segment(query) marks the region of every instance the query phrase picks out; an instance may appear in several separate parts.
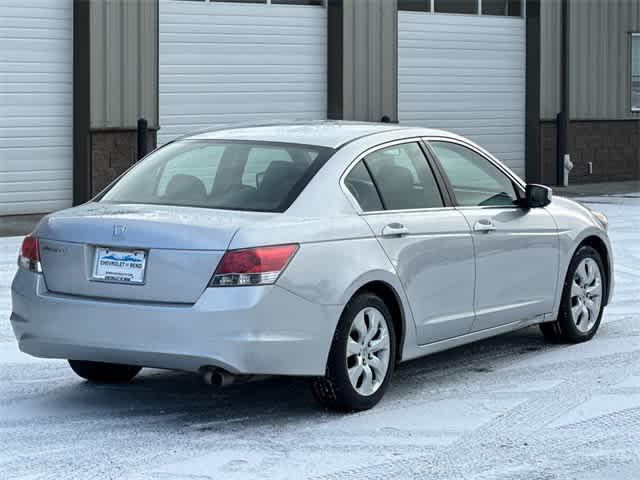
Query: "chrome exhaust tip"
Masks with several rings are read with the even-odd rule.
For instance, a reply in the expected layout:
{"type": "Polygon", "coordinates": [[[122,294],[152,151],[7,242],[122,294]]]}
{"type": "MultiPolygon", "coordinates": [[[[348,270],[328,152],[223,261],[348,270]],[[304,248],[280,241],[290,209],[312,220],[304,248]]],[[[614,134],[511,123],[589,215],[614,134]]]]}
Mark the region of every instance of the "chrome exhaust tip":
{"type": "Polygon", "coordinates": [[[217,368],[211,367],[206,367],[202,369],[202,375],[204,382],[208,385],[214,386],[221,387],[227,386],[235,383],[236,377],[233,375],[223,370],[217,368]]]}

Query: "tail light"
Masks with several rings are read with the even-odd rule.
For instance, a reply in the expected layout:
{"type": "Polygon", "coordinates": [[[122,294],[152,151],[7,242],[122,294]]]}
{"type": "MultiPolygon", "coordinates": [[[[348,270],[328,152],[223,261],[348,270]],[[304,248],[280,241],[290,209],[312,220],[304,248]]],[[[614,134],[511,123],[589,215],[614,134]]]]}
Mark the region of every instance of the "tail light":
{"type": "Polygon", "coordinates": [[[23,269],[38,273],[42,272],[40,260],[39,247],[39,243],[37,237],[29,235],[24,238],[22,243],[21,250],[18,260],[18,266],[23,269]]]}
{"type": "Polygon", "coordinates": [[[225,253],[216,270],[209,286],[243,286],[273,284],[278,278],[298,249],[298,244],[261,247],[246,249],[230,250],[225,253]]]}

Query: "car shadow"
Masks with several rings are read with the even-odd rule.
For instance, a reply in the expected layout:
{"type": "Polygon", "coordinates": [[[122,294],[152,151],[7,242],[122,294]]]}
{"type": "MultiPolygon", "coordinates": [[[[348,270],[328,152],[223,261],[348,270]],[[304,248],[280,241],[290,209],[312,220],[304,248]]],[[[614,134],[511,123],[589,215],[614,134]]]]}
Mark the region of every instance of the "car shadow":
{"type": "MultiPolygon", "coordinates": [[[[245,423],[254,428],[262,423],[272,425],[279,420],[290,424],[298,419],[305,422],[322,418],[329,419],[339,414],[323,410],[314,402],[310,389],[310,379],[295,377],[274,377],[259,381],[220,388],[206,385],[198,375],[187,373],[145,369],[132,383],[120,385],[104,385],[79,381],[57,390],[55,402],[48,407],[64,405],[78,414],[107,415],[130,418],[156,416],[162,417],[165,428],[174,423],[175,428],[189,424],[191,428],[204,431],[242,428],[245,423]]],[[[410,361],[398,366],[389,392],[391,400],[414,395],[417,389],[422,397],[428,397],[430,389],[434,386],[455,389],[461,382],[474,380],[499,366],[515,364],[521,359],[540,350],[558,348],[546,344],[537,328],[530,328],[410,361]]]]}

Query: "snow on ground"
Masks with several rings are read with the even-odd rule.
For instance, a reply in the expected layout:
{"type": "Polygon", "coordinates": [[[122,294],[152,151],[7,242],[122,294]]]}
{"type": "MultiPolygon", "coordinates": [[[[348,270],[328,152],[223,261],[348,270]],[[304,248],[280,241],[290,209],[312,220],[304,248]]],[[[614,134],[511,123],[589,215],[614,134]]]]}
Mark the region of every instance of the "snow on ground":
{"type": "Polygon", "coordinates": [[[546,345],[535,327],[400,365],[386,399],[371,411],[349,415],[330,414],[315,407],[304,379],[275,379],[212,391],[197,376],[148,369],[129,386],[94,386],[78,380],[63,361],[34,359],[17,351],[8,321],[10,313],[9,288],[20,238],[0,238],[0,478],[59,479],[123,478],[138,479],[384,479],[409,478],[442,479],[640,479],[640,199],[623,196],[585,199],[609,215],[616,266],[616,290],[613,304],[607,308],[600,332],[590,343],[568,346],[546,345]]]}

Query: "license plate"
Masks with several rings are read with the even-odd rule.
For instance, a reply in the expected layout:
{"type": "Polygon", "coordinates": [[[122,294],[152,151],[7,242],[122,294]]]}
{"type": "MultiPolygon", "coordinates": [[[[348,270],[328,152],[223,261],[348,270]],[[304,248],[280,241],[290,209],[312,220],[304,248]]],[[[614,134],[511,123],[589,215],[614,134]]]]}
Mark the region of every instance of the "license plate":
{"type": "Polygon", "coordinates": [[[95,263],[93,275],[93,279],[111,282],[116,282],[136,284],[144,283],[146,264],[146,252],[142,250],[120,250],[108,248],[98,247],[96,249],[95,263]]]}

